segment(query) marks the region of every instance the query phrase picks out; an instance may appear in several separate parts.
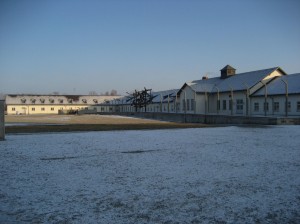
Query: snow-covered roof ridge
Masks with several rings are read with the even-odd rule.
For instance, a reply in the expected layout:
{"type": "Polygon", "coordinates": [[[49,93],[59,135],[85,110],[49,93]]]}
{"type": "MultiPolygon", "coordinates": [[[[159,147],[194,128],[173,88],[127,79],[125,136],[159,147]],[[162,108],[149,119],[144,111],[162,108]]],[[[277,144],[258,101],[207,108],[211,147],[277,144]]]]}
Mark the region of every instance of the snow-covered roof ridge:
{"type": "MultiPolygon", "coordinates": [[[[287,86],[288,94],[299,94],[300,92],[300,73],[295,73],[297,74],[294,74],[278,77],[270,82],[267,86],[267,95],[282,95],[286,94],[286,88],[287,86]]],[[[263,87],[255,93],[254,92],[253,96],[261,96],[265,95],[265,87],[263,87]]]]}
{"type": "Polygon", "coordinates": [[[259,70],[241,73],[236,74],[232,76],[222,80],[217,86],[218,90],[215,88],[211,91],[214,92],[218,92],[216,91],[225,92],[229,91],[232,89],[234,91],[238,91],[245,90],[252,87],[261,81],[273,72],[279,69],[279,70],[285,74],[280,68],[281,67],[274,67],[272,68],[259,70]]]}

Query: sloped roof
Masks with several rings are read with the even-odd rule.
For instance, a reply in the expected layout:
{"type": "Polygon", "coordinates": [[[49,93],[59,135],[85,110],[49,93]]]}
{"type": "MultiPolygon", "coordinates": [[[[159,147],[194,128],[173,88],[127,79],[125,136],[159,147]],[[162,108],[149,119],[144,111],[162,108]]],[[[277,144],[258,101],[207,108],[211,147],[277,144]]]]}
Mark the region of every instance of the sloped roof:
{"type": "Polygon", "coordinates": [[[201,80],[196,80],[189,83],[185,83],[189,86],[196,92],[211,92],[214,88],[216,86],[221,82],[224,81],[218,77],[214,77],[216,78],[212,78],[201,80]]]}
{"type": "Polygon", "coordinates": [[[153,97],[154,97],[152,101],[154,103],[158,103],[162,101],[163,102],[168,102],[168,95],[169,97],[169,101],[172,101],[176,95],[179,89],[173,89],[169,90],[155,92],[152,92],[153,97]]]}
{"type": "MultiPolygon", "coordinates": [[[[267,86],[267,95],[285,95],[286,91],[286,84],[283,82],[287,82],[288,86],[288,94],[299,94],[300,92],[300,73],[295,73],[297,74],[293,74],[285,76],[278,77],[270,82],[267,86]]],[[[265,92],[265,87],[264,87],[260,89],[255,93],[254,92],[253,96],[264,96],[265,92]]]]}
{"type": "Polygon", "coordinates": [[[181,88],[178,93],[187,86],[188,86],[198,93],[206,93],[204,92],[216,93],[217,91],[222,92],[229,92],[232,88],[234,92],[235,91],[240,91],[245,90],[252,87],[258,83],[271,73],[277,70],[280,70],[284,75],[285,73],[282,69],[278,67],[273,67],[275,68],[272,68],[260,70],[248,72],[236,74],[225,79],[221,79],[220,77],[210,78],[208,79],[196,80],[189,82],[185,83],[181,88]]]}
{"type": "Polygon", "coordinates": [[[220,71],[229,70],[236,70],[236,69],[229,65],[226,65],[225,67],[220,70],[220,71]]]}
{"type": "Polygon", "coordinates": [[[85,105],[101,103],[114,98],[118,98],[121,96],[113,96],[91,95],[50,95],[30,94],[8,94],[6,97],[6,104],[19,104],[30,105],[34,104],[39,105],[62,105],[60,104],[67,105],[75,104],[78,105],[85,105]]]}
{"type": "MultiPolygon", "coordinates": [[[[220,92],[225,92],[230,91],[231,88],[235,91],[245,90],[252,87],[262,80],[271,73],[280,68],[278,67],[273,67],[275,68],[271,68],[262,70],[248,72],[242,73],[237,74],[222,80],[217,86],[220,92]]],[[[217,90],[213,88],[212,92],[217,92],[217,90]]]]}

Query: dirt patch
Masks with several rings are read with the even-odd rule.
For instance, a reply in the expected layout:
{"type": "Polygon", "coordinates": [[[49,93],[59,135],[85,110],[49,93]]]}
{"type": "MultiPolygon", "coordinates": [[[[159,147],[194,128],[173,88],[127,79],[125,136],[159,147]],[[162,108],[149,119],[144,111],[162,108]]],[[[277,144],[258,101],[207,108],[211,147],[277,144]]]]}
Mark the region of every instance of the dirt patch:
{"type": "Polygon", "coordinates": [[[152,124],[169,123],[173,122],[168,122],[146,119],[136,118],[120,116],[98,115],[9,115],[5,117],[6,123],[30,123],[53,124],[152,124]]]}
{"type": "Polygon", "coordinates": [[[137,118],[117,116],[99,115],[20,115],[10,115],[6,117],[6,123],[9,124],[6,128],[6,133],[31,133],[48,132],[93,131],[127,130],[138,130],[161,129],[188,128],[210,127],[208,125],[200,124],[167,122],[154,120],[137,118]]]}

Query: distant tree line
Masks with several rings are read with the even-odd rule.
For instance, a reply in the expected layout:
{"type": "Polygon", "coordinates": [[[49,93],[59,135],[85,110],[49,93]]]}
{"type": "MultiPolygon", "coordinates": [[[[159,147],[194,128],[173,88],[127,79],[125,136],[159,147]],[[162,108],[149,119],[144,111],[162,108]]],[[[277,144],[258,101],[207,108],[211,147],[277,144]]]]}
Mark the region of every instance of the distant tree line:
{"type": "MultiPolygon", "coordinates": [[[[117,96],[118,95],[117,90],[113,89],[114,90],[109,91],[111,92],[107,91],[104,93],[101,92],[99,95],[112,96],[117,96]]],[[[89,95],[97,95],[99,94],[95,91],[91,91],[90,90],[89,95]]]]}

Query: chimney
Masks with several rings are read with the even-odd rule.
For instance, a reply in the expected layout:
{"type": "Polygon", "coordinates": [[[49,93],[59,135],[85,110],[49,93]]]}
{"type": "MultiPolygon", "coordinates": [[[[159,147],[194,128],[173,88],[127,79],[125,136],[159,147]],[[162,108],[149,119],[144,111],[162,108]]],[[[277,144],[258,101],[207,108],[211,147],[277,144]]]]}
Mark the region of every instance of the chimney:
{"type": "Polygon", "coordinates": [[[207,80],[208,78],[208,76],[204,76],[203,75],[202,80],[207,80]]]}
{"type": "Polygon", "coordinates": [[[226,65],[223,69],[219,70],[221,71],[221,79],[225,79],[231,76],[235,75],[236,71],[236,69],[229,65],[226,65]]]}

